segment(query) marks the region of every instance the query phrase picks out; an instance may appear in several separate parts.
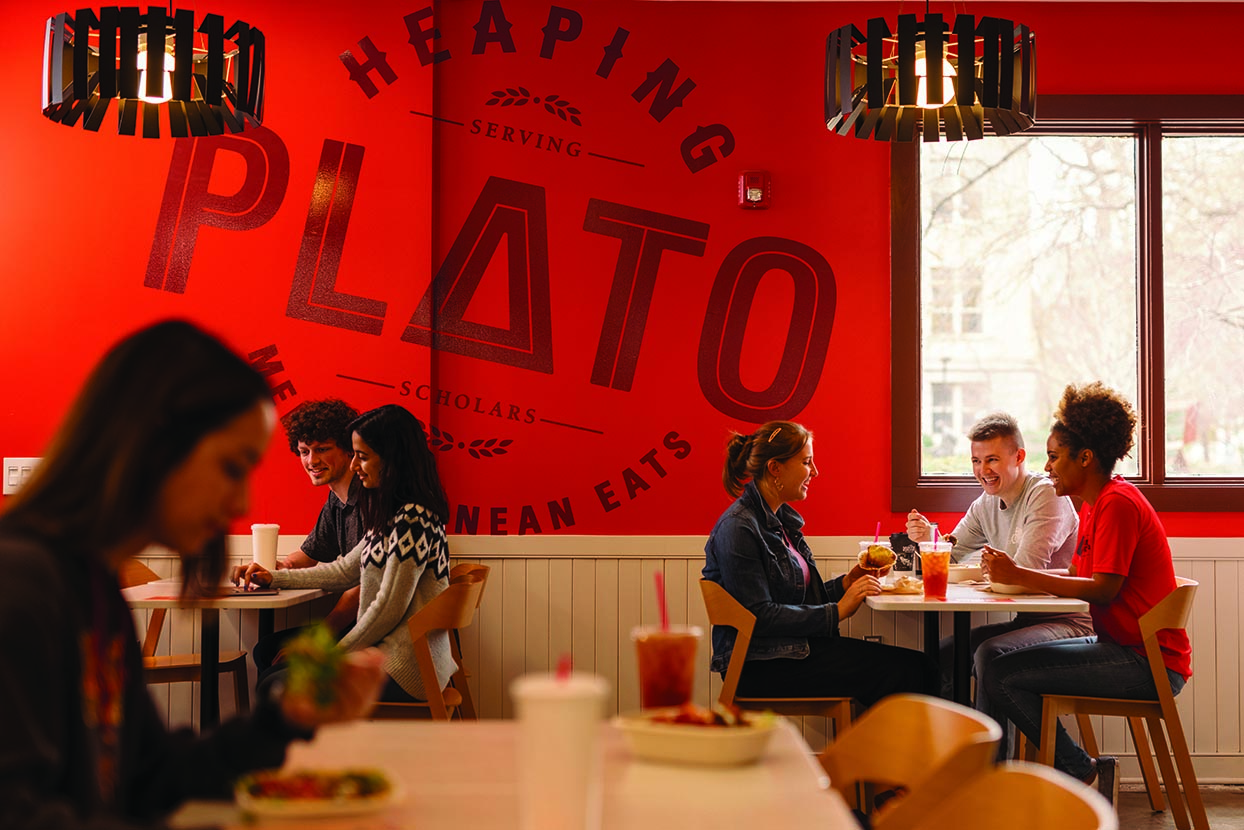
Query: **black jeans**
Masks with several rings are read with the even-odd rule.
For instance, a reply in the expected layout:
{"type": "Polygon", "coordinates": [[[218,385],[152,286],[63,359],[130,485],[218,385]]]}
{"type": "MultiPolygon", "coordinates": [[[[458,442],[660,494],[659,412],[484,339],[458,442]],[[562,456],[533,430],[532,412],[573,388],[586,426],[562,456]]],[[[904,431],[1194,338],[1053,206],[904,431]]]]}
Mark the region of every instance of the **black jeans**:
{"type": "Polygon", "coordinates": [[[853,697],[867,707],[888,695],[899,693],[916,693],[936,696],[940,689],[940,675],[937,663],[919,651],[846,637],[809,637],[810,654],[802,659],[751,660],[745,663],[738,689],[739,696],[778,697],[853,697]]]}

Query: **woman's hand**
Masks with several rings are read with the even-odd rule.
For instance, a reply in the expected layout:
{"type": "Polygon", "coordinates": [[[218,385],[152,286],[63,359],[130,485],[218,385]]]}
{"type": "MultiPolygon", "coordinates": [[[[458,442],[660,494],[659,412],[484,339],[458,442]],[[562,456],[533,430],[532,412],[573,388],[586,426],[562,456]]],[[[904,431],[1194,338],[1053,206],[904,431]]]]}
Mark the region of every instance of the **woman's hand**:
{"type": "Polygon", "coordinates": [[[925,517],[916,510],[912,509],[907,516],[906,531],[907,536],[912,542],[931,541],[931,531],[932,525],[925,517]]]}
{"type": "Polygon", "coordinates": [[[989,578],[991,582],[997,582],[1003,584],[1024,585],[1024,569],[1017,565],[1006,552],[987,545],[982,548],[981,554],[982,570],[989,578]]]}
{"type": "Polygon", "coordinates": [[[252,562],[245,565],[239,565],[234,567],[231,572],[231,582],[236,586],[244,586],[269,587],[272,582],[272,574],[257,563],[252,562]]]}
{"type": "Polygon", "coordinates": [[[383,668],[384,656],[377,648],[369,648],[358,652],[352,652],[346,656],[333,686],[333,702],[327,706],[318,706],[313,698],[308,695],[287,692],[282,695],[281,708],[284,717],[292,723],[306,728],[361,718],[369,713],[379,698],[386,674],[383,668]]]}
{"type": "Polygon", "coordinates": [[[871,574],[861,571],[860,575],[847,585],[844,596],[837,603],[838,613],[840,621],[846,620],[855,613],[868,596],[875,596],[881,594],[881,588],[879,580],[871,574]]]}

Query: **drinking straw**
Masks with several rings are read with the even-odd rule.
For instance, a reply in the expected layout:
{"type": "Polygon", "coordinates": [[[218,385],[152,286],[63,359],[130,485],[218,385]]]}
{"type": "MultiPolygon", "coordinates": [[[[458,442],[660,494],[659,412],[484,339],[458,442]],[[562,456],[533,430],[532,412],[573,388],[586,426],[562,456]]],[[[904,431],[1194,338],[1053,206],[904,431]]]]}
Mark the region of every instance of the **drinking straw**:
{"type": "Polygon", "coordinates": [[[669,631],[669,619],[667,606],[663,573],[659,570],[654,572],[654,580],[656,591],[661,630],[664,631],[669,631]]]}
{"type": "Polygon", "coordinates": [[[876,525],[875,533],[874,538],[874,542],[875,544],[879,542],[879,537],[881,525],[881,521],[879,520],[876,525]]]}
{"type": "Polygon", "coordinates": [[[573,666],[573,661],[570,653],[563,653],[559,656],[556,673],[556,680],[563,682],[568,681],[571,675],[573,666]]]}
{"type": "Polygon", "coordinates": [[[939,531],[938,527],[934,524],[933,531],[933,535],[934,549],[936,550],[937,545],[939,541],[939,531]]]}

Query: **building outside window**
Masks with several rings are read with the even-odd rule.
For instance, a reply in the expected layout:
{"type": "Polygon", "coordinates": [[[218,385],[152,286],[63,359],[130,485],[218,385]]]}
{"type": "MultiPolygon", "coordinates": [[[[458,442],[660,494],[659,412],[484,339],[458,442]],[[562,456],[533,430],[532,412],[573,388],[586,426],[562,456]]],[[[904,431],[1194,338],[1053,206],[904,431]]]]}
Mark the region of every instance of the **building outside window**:
{"type": "MultiPolygon", "coordinates": [[[[1244,125],[1237,122],[1103,120],[1098,114],[1093,120],[1061,119],[1031,133],[966,142],[894,146],[894,355],[894,386],[912,383],[921,390],[918,418],[895,412],[894,510],[940,495],[940,509],[962,509],[974,492],[965,430],[981,415],[999,408],[1015,414],[1027,439],[1031,467],[1040,468],[1053,411],[1066,384],[1099,380],[1118,390],[1136,405],[1143,424],[1133,453],[1115,471],[1132,477],[1161,509],[1234,509],[1244,497],[1244,382],[1244,328],[1244,125]],[[915,185],[903,193],[904,170],[910,170],[915,185]]],[[[1075,108],[1091,116],[1097,108],[1082,102],[1075,108]]]]}

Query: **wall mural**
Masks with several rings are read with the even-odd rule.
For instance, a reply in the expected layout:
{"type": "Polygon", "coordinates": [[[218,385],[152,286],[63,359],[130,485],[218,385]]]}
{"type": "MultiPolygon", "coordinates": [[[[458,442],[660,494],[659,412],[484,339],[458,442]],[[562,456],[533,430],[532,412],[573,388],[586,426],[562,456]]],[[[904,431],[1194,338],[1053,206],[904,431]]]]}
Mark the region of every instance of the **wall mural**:
{"type": "MultiPolygon", "coordinates": [[[[470,534],[704,535],[728,501],[719,480],[727,433],[772,418],[797,418],[816,432],[820,472],[803,510],[813,535],[870,534],[879,519],[898,530],[902,515],[889,512],[889,146],[827,134],[822,113],[824,38],[834,27],[877,10],[868,4],[585,2],[486,0],[301,4],[296,15],[276,0],[253,0],[243,15],[266,33],[268,82],[264,126],[224,137],[149,140],[50,126],[34,105],[15,110],[0,155],[0,253],[5,260],[0,351],[32,358],[6,361],[0,415],[5,456],[37,456],[90,365],[118,336],[155,318],[187,316],[222,334],[270,378],[281,414],[310,398],[340,396],[360,409],[400,402],[427,422],[451,502],[450,532],[470,534]],[[740,209],[740,174],[764,172],[771,183],[766,210],[740,209]]],[[[310,525],[321,501],[278,436],[256,476],[251,515],[297,534],[310,525]]],[[[46,8],[17,12],[0,40],[0,59],[10,78],[35,72],[46,8]]],[[[1052,37],[1043,46],[1043,81],[1059,85],[1059,63],[1052,37]]],[[[1025,13],[1036,29],[1061,11],[1025,13]]]]}
{"type": "MultiPolygon", "coordinates": [[[[487,0],[420,8],[366,34],[339,55],[343,70],[332,93],[366,97],[369,109],[400,106],[404,72],[394,66],[394,50],[412,50],[423,73],[435,73],[434,107],[409,110],[413,130],[434,130],[433,147],[462,147],[486,176],[472,197],[467,183],[453,189],[471,200],[464,214],[435,209],[434,220],[449,241],[413,312],[404,320],[393,295],[410,289],[398,279],[382,294],[364,295],[340,288],[356,203],[370,176],[366,144],[324,139],[284,315],[329,330],[317,334],[346,344],[359,337],[380,338],[394,358],[386,367],[338,359],[333,393],[353,401],[360,386],[389,390],[388,399],[425,412],[453,503],[451,528],[455,533],[643,532],[643,512],[630,504],[679,477],[694,445],[717,457],[728,425],[742,429],[771,418],[798,418],[813,399],[825,368],[838,299],[833,269],[822,251],[800,239],[740,233],[737,204],[726,199],[680,213],[663,210],[659,186],[590,195],[550,229],[550,203],[565,174],[590,178],[598,168],[622,171],[638,183],[676,171],[675,186],[700,191],[696,178],[741,149],[733,127],[695,106],[700,82],[672,55],[633,59],[628,44],[643,35],[610,21],[607,10],[487,0]],[[699,392],[695,416],[661,412],[636,376],[670,373],[649,335],[666,324],[658,306],[677,305],[681,370],[668,378],[699,392]],[[561,473],[539,488],[528,473],[482,486],[504,459],[510,469],[535,470],[567,442],[624,448],[630,455],[601,470],[577,453],[565,457],[561,473]],[[575,353],[591,357],[589,372],[577,371],[559,340],[568,337],[552,309],[555,294],[599,328],[573,344],[575,353]],[[572,273],[564,256],[586,234],[613,241],[612,260],[572,273]],[[494,391],[499,380],[521,388],[530,372],[553,377],[546,394],[502,395],[494,391]],[[755,311],[767,304],[774,280],[790,283],[782,302],[767,311],[764,337],[748,336],[755,311]],[[709,290],[671,292],[671,263],[681,261],[709,290]],[[629,135],[609,129],[600,112],[619,106],[636,123],[629,135]],[[534,176],[523,162],[533,154],[562,166],[553,177],[534,176]],[[402,357],[432,350],[427,372],[404,372],[402,357]],[[579,302],[583,280],[608,288],[603,303],[579,302]],[[594,92],[570,92],[576,72],[608,82],[594,92]],[[500,62],[525,50],[539,57],[521,72],[500,62]],[[715,233],[728,244],[709,255],[707,240],[715,233]],[[677,134],[644,129],[668,120],[677,134]],[[470,359],[449,369],[447,354],[470,359]],[[642,433],[633,428],[637,418],[653,421],[642,433]],[[579,405],[586,392],[601,405],[579,405]],[[533,37],[534,14],[546,14],[533,37]],[[578,226],[566,241],[565,223],[578,226]],[[496,151],[519,151],[502,161],[496,151]]],[[[290,153],[278,128],[176,142],[143,285],[179,295],[191,291],[197,240],[204,227],[244,234],[265,224],[282,208],[289,191],[290,153]],[[214,167],[231,154],[244,172],[228,193],[212,189],[214,167]]],[[[272,342],[250,350],[251,359],[270,377],[283,412],[306,395],[284,369],[289,346],[272,342]]],[[[697,465],[695,485],[716,508],[721,492],[710,463],[697,465]]],[[[443,182],[454,182],[458,163],[444,164],[436,148],[433,162],[443,182]]]]}

